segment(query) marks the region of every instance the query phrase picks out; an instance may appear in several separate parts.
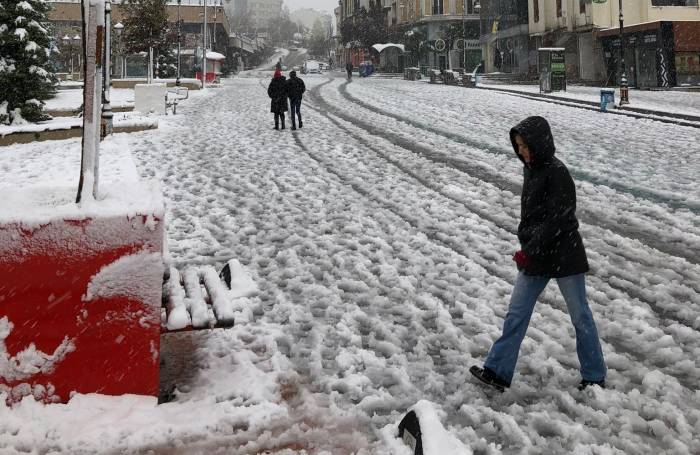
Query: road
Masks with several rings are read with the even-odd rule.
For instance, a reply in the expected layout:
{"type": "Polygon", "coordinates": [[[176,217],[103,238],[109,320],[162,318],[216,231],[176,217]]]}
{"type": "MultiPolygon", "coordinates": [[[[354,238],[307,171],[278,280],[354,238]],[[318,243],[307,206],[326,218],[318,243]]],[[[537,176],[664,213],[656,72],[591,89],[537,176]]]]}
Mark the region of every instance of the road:
{"type": "MultiPolygon", "coordinates": [[[[175,264],[221,264],[235,256],[248,268],[261,289],[248,324],[232,332],[184,335],[163,339],[165,363],[184,356],[198,368],[175,369],[164,381],[181,389],[175,402],[192,405],[207,396],[207,386],[196,378],[236,371],[235,351],[266,339],[253,364],[277,380],[277,403],[287,406],[289,415],[271,426],[273,448],[285,447],[280,427],[294,428],[292,439],[305,446],[343,454],[364,448],[369,453],[388,453],[383,428],[397,423],[405,409],[423,398],[434,403],[443,413],[442,424],[478,453],[598,453],[699,453],[700,397],[696,392],[700,377],[700,196],[695,129],[591,112],[483,91],[375,78],[347,81],[333,73],[305,78],[308,90],[303,106],[304,128],[297,131],[274,131],[266,91],[269,73],[252,72],[225,82],[224,87],[185,105],[157,137],[144,133],[133,135],[134,156],[144,175],[161,178],[168,203],[168,247],[175,264]],[[567,163],[577,183],[580,227],[591,265],[588,293],[609,368],[607,391],[576,392],[578,377],[575,341],[563,300],[552,283],[543,295],[523,345],[513,388],[503,395],[491,396],[469,378],[468,367],[481,362],[499,334],[516,271],[510,257],[518,247],[516,238],[522,170],[508,141],[508,128],[530,114],[544,115],[551,120],[560,158],[567,163]],[[217,361],[208,350],[223,350],[217,361]]],[[[240,435],[218,435],[217,447],[241,447],[240,435]]],[[[303,55],[289,54],[286,66],[298,64],[303,55]]],[[[223,385],[217,382],[212,392],[221,397],[223,385]]],[[[238,397],[234,383],[227,392],[238,397]]]]}

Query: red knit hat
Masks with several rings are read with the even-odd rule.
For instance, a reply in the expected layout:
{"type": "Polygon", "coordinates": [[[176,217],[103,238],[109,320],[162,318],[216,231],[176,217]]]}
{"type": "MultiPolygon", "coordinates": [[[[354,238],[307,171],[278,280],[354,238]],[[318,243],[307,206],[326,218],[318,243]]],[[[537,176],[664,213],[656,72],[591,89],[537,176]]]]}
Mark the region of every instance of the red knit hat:
{"type": "Polygon", "coordinates": [[[282,74],[280,69],[276,69],[274,74],[273,77],[274,78],[280,77],[282,74]]]}

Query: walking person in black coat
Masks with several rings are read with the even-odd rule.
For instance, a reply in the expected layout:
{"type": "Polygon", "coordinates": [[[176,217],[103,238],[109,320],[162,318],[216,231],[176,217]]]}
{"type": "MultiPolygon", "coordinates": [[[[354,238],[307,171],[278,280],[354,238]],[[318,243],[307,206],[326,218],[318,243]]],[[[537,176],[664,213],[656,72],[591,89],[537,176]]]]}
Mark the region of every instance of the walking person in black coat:
{"type": "Polygon", "coordinates": [[[348,62],[345,67],[347,74],[347,80],[350,81],[351,81],[352,77],[353,65],[351,62],[348,62]]]}
{"type": "Polygon", "coordinates": [[[268,94],[271,99],[271,111],[274,115],[275,126],[274,129],[279,130],[279,123],[281,118],[281,129],[285,129],[285,112],[288,111],[287,102],[287,94],[285,77],[282,75],[280,70],[276,70],[274,74],[273,78],[268,87],[268,94]]]}
{"type": "Polygon", "coordinates": [[[298,78],[295,71],[293,70],[289,73],[290,77],[286,82],[287,95],[289,99],[291,109],[290,114],[292,126],[291,129],[296,131],[296,117],[298,116],[299,129],[303,127],[302,119],[300,109],[303,94],[305,91],[305,85],[302,79],[298,78]]]}
{"type": "Polygon", "coordinates": [[[605,386],[606,368],[596,326],[586,298],[585,274],[589,269],[585,249],[577,227],[575,186],[566,166],[555,157],[555,145],[549,124],[543,117],[528,117],[509,132],[516,155],[524,164],[524,181],[521,198],[521,220],[517,230],[521,249],[513,257],[519,271],[511,298],[501,337],[492,346],[483,368],[472,366],[470,372],[481,381],[501,391],[511,385],[521,343],[525,335],[537,299],[551,279],[555,279],[564,299],[575,330],[577,351],[582,379],[578,388],[582,390],[591,385],[605,386]]]}

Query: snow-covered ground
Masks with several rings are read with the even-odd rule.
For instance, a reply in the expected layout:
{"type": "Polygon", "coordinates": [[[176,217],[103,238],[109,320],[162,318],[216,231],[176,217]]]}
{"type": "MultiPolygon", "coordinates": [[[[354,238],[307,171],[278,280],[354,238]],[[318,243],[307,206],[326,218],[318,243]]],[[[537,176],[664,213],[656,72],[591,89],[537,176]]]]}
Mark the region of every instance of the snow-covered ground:
{"type": "MultiPolygon", "coordinates": [[[[269,79],[251,75],[226,80],[222,89],[210,89],[180,106],[177,116],[163,117],[158,130],[110,137],[110,149],[130,150],[139,175],[161,180],[167,202],[169,251],[174,264],[221,265],[235,257],[248,269],[261,291],[251,304],[251,320],[226,330],[165,335],[162,341],[163,383],[176,385],[174,401],[156,406],[155,400],[139,397],[76,396],[68,405],[43,406],[28,398],[11,409],[0,404],[0,451],[52,453],[322,453],[407,454],[393,434],[406,409],[416,404],[454,436],[452,453],[510,454],[518,453],[576,454],[700,454],[700,200],[697,129],[576,109],[491,92],[375,78],[346,82],[321,76],[304,78],[309,89],[303,105],[304,129],[274,131],[266,90],[269,79]],[[490,393],[470,378],[468,367],[481,363],[500,330],[516,271],[510,257],[515,250],[522,168],[509,145],[508,130],[531,113],[550,118],[560,158],[568,164],[576,180],[581,228],[592,268],[587,289],[609,367],[608,388],[577,392],[578,370],[573,332],[564,302],[554,284],[548,288],[537,307],[522,348],[513,387],[502,395],[490,393]]],[[[78,139],[7,147],[0,156],[0,181],[0,201],[5,187],[30,188],[47,175],[64,175],[55,159],[78,170],[78,139]]]]}
{"type": "MultiPolygon", "coordinates": [[[[82,88],[76,88],[78,89],[59,90],[54,98],[46,101],[44,108],[48,110],[74,110],[79,108],[82,103],[82,88]]],[[[112,88],[110,92],[110,99],[112,107],[134,106],[134,89],[116,89],[112,88]]]]}
{"type": "MultiPolygon", "coordinates": [[[[630,107],[634,107],[665,112],[693,115],[700,116],[700,90],[690,91],[674,91],[664,90],[660,91],[640,90],[631,89],[629,95],[630,107]]],[[[553,92],[548,95],[560,97],[599,103],[601,90],[613,90],[615,94],[615,102],[619,104],[620,96],[619,88],[611,87],[595,87],[568,85],[565,92],[553,92]]],[[[527,93],[540,93],[539,85],[505,84],[480,84],[485,87],[512,90],[527,93]]]]}

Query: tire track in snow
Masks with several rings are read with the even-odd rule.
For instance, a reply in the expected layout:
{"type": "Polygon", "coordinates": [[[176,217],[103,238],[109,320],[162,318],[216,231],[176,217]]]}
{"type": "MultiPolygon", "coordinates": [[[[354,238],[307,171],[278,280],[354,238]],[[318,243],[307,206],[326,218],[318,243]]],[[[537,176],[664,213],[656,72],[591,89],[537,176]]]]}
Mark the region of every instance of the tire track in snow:
{"type": "MultiPolygon", "coordinates": [[[[426,124],[372,105],[350,94],[347,90],[347,82],[339,86],[339,93],[346,99],[366,109],[408,124],[414,127],[425,130],[453,141],[486,151],[493,154],[511,156],[511,151],[498,148],[480,141],[432,127],[426,124]]],[[[700,205],[677,198],[672,198],[668,196],[663,196],[643,188],[633,187],[596,176],[579,169],[573,168],[569,170],[576,179],[584,180],[595,185],[604,186],[623,193],[655,203],[667,205],[675,209],[686,209],[696,214],[700,214],[700,205]]]]}
{"type": "MultiPolygon", "coordinates": [[[[595,284],[594,288],[605,294],[608,299],[610,295],[621,294],[645,303],[656,313],[662,324],[670,322],[679,324],[682,326],[689,326],[687,321],[671,315],[652,298],[647,297],[644,293],[636,291],[637,287],[643,286],[637,282],[637,286],[629,287],[622,287],[619,283],[625,281],[631,277],[627,276],[621,280],[617,279],[611,280],[604,276],[599,278],[597,283],[591,283],[595,284]]],[[[426,230],[419,220],[410,220],[395,209],[390,208],[390,210],[407,222],[414,228],[422,232],[430,239],[437,242],[442,242],[441,245],[450,248],[456,253],[461,255],[482,266],[486,265],[486,270],[492,275],[499,276],[498,270],[494,269],[489,262],[484,263],[480,257],[476,259],[468,254],[458,243],[452,242],[443,242],[444,238],[449,239],[449,234],[432,230],[426,230]]],[[[344,130],[350,135],[385,160],[388,161],[403,172],[414,178],[421,184],[443,196],[458,203],[460,206],[464,206],[467,210],[480,216],[462,202],[446,194],[427,182],[427,180],[422,178],[417,178],[416,172],[407,172],[407,167],[398,165],[395,160],[387,159],[385,154],[380,151],[364,137],[356,133],[350,131],[343,125],[334,119],[329,117],[329,120],[344,130]]],[[[627,352],[633,354],[634,358],[640,359],[640,353],[631,351],[629,346],[624,346],[629,343],[618,340],[613,343],[619,352],[627,352]]],[[[662,330],[672,337],[676,342],[678,346],[682,346],[684,351],[688,352],[683,343],[679,342],[676,333],[668,331],[668,327],[664,327],[662,330]]],[[[684,378],[684,373],[673,372],[672,375],[678,376],[682,383],[686,386],[696,379],[691,378],[684,378]]],[[[357,185],[350,185],[356,191],[377,201],[371,194],[362,190],[358,190],[357,185]]],[[[491,222],[500,229],[504,229],[498,221],[489,216],[485,219],[491,222]]],[[[382,135],[378,132],[374,130],[367,132],[371,135],[382,135]]],[[[347,181],[340,173],[332,172],[342,180],[347,181]]],[[[554,301],[542,300],[547,303],[553,305],[554,301]]],[[[331,80],[321,84],[315,88],[328,84],[331,80]]],[[[312,158],[318,161],[320,158],[311,154],[312,158]]],[[[666,368],[666,364],[662,365],[656,365],[662,368],[666,368]]],[[[298,135],[294,135],[295,140],[299,140],[298,135]]],[[[308,153],[308,148],[303,148],[308,153]]],[[[299,143],[302,148],[304,144],[299,143]]],[[[319,112],[319,108],[314,108],[319,112]]],[[[637,257],[636,261],[640,261],[637,257]]],[[[591,277],[595,280],[595,276],[591,277]]]]}
{"type": "MultiPolygon", "coordinates": [[[[370,123],[341,111],[323,99],[319,91],[321,87],[319,86],[311,90],[311,95],[323,105],[323,109],[339,117],[364,129],[370,133],[389,139],[393,143],[435,162],[445,164],[516,194],[520,192],[521,184],[495,173],[486,166],[480,166],[479,163],[450,157],[394,133],[379,129],[370,123]]],[[[684,245],[665,242],[659,242],[657,233],[630,226],[622,226],[616,222],[610,222],[601,215],[588,210],[589,223],[631,239],[635,239],[671,256],[682,258],[695,265],[699,265],[697,255],[684,245]]],[[[455,142],[499,154],[506,153],[502,151],[495,151],[493,146],[476,141],[466,140],[459,136],[435,130],[425,125],[379,109],[360,101],[358,105],[378,115],[384,115],[409,125],[449,139],[455,142]]]]}
{"type": "MultiPolygon", "coordinates": [[[[688,346],[679,340],[677,332],[669,330],[668,326],[675,324],[691,327],[693,323],[681,318],[684,315],[678,315],[670,312],[660,306],[653,296],[649,297],[643,292],[636,290],[643,285],[638,282],[631,286],[623,286],[626,281],[632,278],[628,275],[621,279],[616,277],[596,274],[591,277],[593,287],[608,296],[618,294],[626,295],[630,298],[632,306],[635,299],[648,305],[657,315],[662,326],[661,330],[674,339],[677,345],[687,354],[693,355],[693,346],[688,346]]],[[[408,170],[403,166],[397,165],[395,160],[387,159],[385,154],[377,149],[367,138],[348,130],[349,129],[332,118],[328,119],[376,154],[409,175],[428,188],[449,199],[453,200],[478,216],[470,207],[441,191],[421,177],[416,178],[416,174],[408,170]]],[[[678,377],[682,384],[687,387],[698,379],[691,374],[675,371],[671,374],[678,377]]],[[[640,352],[632,352],[629,346],[623,346],[622,340],[617,340],[614,344],[618,351],[631,353],[639,362],[643,363],[640,352]]],[[[486,220],[495,224],[500,229],[504,229],[489,216],[486,220]]],[[[422,230],[431,239],[440,239],[429,232],[422,230]]],[[[450,247],[458,253],[465,254],[451,243],[450,247]]],[[[656,365],[665,369],[669,367],[665,364],[656,365]]],[[[419,224],[413,223],[414,227],[421,229],[419,224]]],[[[492,275],[495,271],[487,269],[492,275]]]]}
{"type": "MultiPolygon", "coordinates": [[[[400,147],[404,149],[422,156],[430,160],[453,167],[453,162],[433,159],[433,154],[426,152],[427,147],[417,146],[415,143],[404,140],[396,141],[393,134],[380,131],[364,122],[345,115],[334,108],[329,106],[328,103],[321,99],[319,95],[315,93],[314,100],[319,101],[324,108],[330,108],[326,111],[332,110],[334,115],[368,132],[370,135],[377,136],[390,140],[400,147]]],[[[483,211],[475,212],[471,207],[467,207],[465,203],[445,194],[437,189],[432,185],[428,184],[427,187],[463,205],[470,211],[490,221],[494,222],[494,217],[487,214],[482,216],[483,211]]],[[[657,309],[659,314],[666,317],[668,312],[658,307],[655,301],[651,301],[640,293],[632,293],[624,291],[632,297],[648,303],[657,309]]],[[[700,283],[693,287],[695,277],[688,273],[683,269],[673,271],[684,277],[686,282],[690,285],[695,292],[700,292],[700,283]]],[[[386,155],[379,151],[371,143],[361,136],[354,134],[354,137],[376,153],[386,159],[386,155]]],[[[680,255],[671,254],[652,244],[648,246],[670,255],[683,258],[693,265],[698,264],[684,256],[690,256],[692,252],[684,250],[684,255],[680,255]]],[[[622,237],[626,236],[620,232],[607,225],[602,225],[594,220],[590,223],[587,219],[587,223],[602,229],[611,231],[616,233],[622,237]]],[[[652,268],[656,267],[659,265],[645,262],[638,257],[633,258],[622,254],[627,260],[640,263],[652,268]]],[[[511,185],[507,190],[514,194],[518,194],[520,190],[520,185],[511,185]]],[[[426,184],[427,179],[423,178],[417,178],[415,173],[408,173],[422,184],[426,184]]],[[[500,228],[512,233],[516,231],[503,226],[496,220],[495,224],[500,228]]],[[[405,173],[406,167],[400,165],[394,160],[389,161],[405,173]]],[[[456,168],[470,175],[472,175],[468,170],[456,168]]],[[[345,128],[332,119],[329,119],[339,126],[345,128]]],[[[501,185],[496,184],[497,187],[504,189],[501,185]]],[[[475,176],[479,178],[483,180],[482,176],[475,176]]],[[[491,179],[486,182],[493,183],[491,179]]],[[[635,239],[632,235],[627,237],[635,239]]],[[[320,88],[318,85],[314,90],[320,88]]],[[[694,259],[696,255],[691,255],[694,259]]]]}
{"type": "MultiPolygon", "coordinates": [[[[438,231],[428,231],[424,229],[419,221],[410,219],[408,215],[402,213],[392,204],[378,200],[370,193],[346,177],[340,172],[333,169],[319,157],[313,154],[301,141],[298,135],[294,135],[296,141],[303,150],[329,172],[335,175],[345,184],[361,195],[374,201],[383,206],[434,242],[451,250],[457,254],[477,264],[483,268],[492,276],[498,277],[512,285],[512,280],[502,276],[502,272],[490,262],[480,257],[476,257],[459,244],[452,241],[447,233],[438,231]]],[[[645,303],[660,316],[666,312],[654,301],[628,287],[620,287],[613,282],[600,278],[592,283],[593,287],[608,295],[613,290],[645,303]]],[[[383,153],[378,151],[367,139],[349,130],[343,125],[329,117],[329,120],[378,155],[429,189],[451,200],[455,199],[439,190],[421,178],[415,178],[412,172],[406,172],[401,166],[397,166],[392,160],[386,159],[383,153]]],[[[623,353],[627,354],[641,364],[648,362],[643,353],[632,350],[633,346],[625,345],[621,339],[607,337],[606,341],[614,346],[617,353],[623,353]]],[[[678,379],[680,384],[691,390],[698,378],[678,371],[668,372],[668,364],[657,362],[651,362],[657,367],[678,379]]],[[[555,299],[547,293],[543,293],[539,301],[554,308],[558,306],[555,299]]],[[[669,332],[666,327],[665,333],[671,336],[686,354],[693,356],[692,347],[687,348],[678,340],[675,333],[669,332]]],[[[686,321],[666,315],[667,319],[684,326],[689,325],[686,321]]],[[[478,216],[480,214],[474,212],[461,201],[455,200],[459,205],[478,216]]],[[[500,226],[496,223],[496,228],[508,231],[500,226]]],[[[566,314],[566,310],[561,311],[566,314]]]]}

